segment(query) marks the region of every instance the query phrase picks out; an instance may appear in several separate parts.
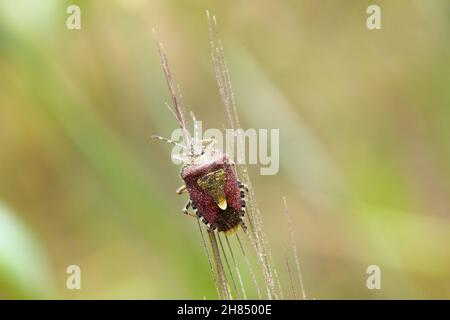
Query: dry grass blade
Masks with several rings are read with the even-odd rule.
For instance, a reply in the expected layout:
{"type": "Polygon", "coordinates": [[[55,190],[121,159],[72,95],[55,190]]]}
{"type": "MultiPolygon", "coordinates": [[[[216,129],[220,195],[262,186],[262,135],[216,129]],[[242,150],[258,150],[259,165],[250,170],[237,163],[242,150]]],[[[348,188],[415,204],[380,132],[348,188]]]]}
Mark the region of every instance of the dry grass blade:
{"type": "Polygon", "coordinates": [[[233,287],[237,295],[237,298],[240,299],[240,294],[237,288],[237,286],[233,275],[233,271],[230,266],[225,249],[224,249],[220,234],[218,232],[217,237],[218,241],[219,239],[220,248],[223,254],[224,259],[228,270],[233,287]]]}
{"type": "Polygon", "coordinates": [[[211,273],[214,283],[217,293],[218,297],[221,298],[221,296],[217,279],[211,260],[210,256],[203,233],[201,225],[199,220],[197,217],[197,222],[199,230],[201,237],[204,250],[205,254],[206,254],[210,269],[211,273]]]}
{"type": "Polygon", "coordinates": [[[153,28],[153,33],[155,41],[157,46],[160,59],[163,70],[173,104],[175,108],[175,112],[171,111],[174,113],[179,125],[183,132],[184,141],[187,146],[190,140],[190,135],[187,129],[184,113],[183,107],[181,102],[181,98],[177,95],[173,81],[171,72],[167,57],[165,54],[163,44],[157,39],[156,32],[153,28]]]}
{"type": "Polygon", "coordinates": [[[207,231],[210,241],[212,251],[216,268],[217,275],[220,295],[220,298],[226,300],[230,300],[232,297],[231,293],[229,289],[228,283],[221,259],[219,248],[217,243],[216,236],[214,231],[208,229],[207,231]]]}
{"type": "MultiPolygon", "coordinates": [[[[164,52],[163,44],[157,40],[155,29],[153,31],[154,37],[156,42],[163,70],[174,108],[173,110],[169,105],[166,105],[175,117],[183,133],[184,145],[187,146],[191,143],[191,137],[189,131],[187,130],[183,107],[182,104],[182,97],[180,89],[178,85],[178,95],[175,87],[167,58],[164,52]]],[[[214,259],[211,260],[199,221],[197,220],[204,248],[212,274],[215,286],[220,299],[231,299],[232,297],[228,282],[223,267],[219,248],[217,244],[217,240],[214,232],[208,229],[208,234],[214,259]],[[216,267],[216,271],[215,273],[212,264],[213,260],[216,267]]],[[[222,250],[228,266],[228,261],[226,257],[226,252],[224,251],[222,245],[222,250]]]]}

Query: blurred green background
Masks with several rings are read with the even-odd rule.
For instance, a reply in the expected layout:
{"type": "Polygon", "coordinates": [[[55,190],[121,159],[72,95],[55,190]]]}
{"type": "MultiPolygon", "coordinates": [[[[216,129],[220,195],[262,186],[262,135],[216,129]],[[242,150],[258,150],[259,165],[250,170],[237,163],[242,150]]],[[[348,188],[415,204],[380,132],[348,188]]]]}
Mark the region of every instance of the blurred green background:
{"type": "Polygon", "coordinates": [[[186,200],[173,192],[180,185],[179,168],[170,162],[170,146],[150,140],[152,133],[169,137],[176,124],[164,105],[169,98],[151,31],[154,26],[165,47],[176,81],[181,85],[186,105],[203,121],[205,128],[221,128],[226,121],[212,70],[205,10],[209,10],[218,16],[243,128],[280,128],[280,172],[273,176],[260,176],[258,165],[250,169],[272,252],[283,284],[289,289],[282,247],[288,248],[287,224],[283,215],[282,196],[286,196],[293,219],[307,296],[315,299],[340,298],[450,298],[450,2],[445,0],[355,1],[255,1],[179,1],[133,0],[113,1],[1,0],[0,13],[0,298],[216,298],[215,291],[195,221],[179,211],[186,200]],[[381,6],[382,30],[369,31],[366,27],[366,7],[374,3],[381,6]],[[66,266],[78,264],[82,271],[82,290],[66,290],[66,266]],[[382,272],[382,290],[366,289],[367,265],[378,264],[382,272]],[[81,30],[66,30],[67,6],[74,3],[81,7],[81,30]]]}

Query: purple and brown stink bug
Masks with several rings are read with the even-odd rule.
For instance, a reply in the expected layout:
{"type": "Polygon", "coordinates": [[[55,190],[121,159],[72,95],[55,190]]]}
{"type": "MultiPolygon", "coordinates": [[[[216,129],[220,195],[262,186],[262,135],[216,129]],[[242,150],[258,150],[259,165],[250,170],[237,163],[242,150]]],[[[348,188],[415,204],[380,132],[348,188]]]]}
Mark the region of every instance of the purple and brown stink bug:
{"type": "Polygon", "coordinates": [[[234,162],[230,159],[228,155],[219,151],[214,148],[215,139],[197,140],[189,137],[189,145],[182,145],[168,139],[158,136],[153,136],[153,138],[165,141],[183,148],[185,152],[176,157],[184,162],[180,174],[184,184],[176,192],[181,195],[188,192],[190,199],[182,210],[186,214],[200,218],[206,225],[209,229],[227,233],[231,233],[237,230],[240,224],[245,229],[243,219],[246,209],[246,203],[245,199],[247,187],[237,179],[234,162]],[[192,207],[193,213],[189,212],[192,207]]]}
{"type": "Polygon", "coordinates": [[[215,149],[215,139],[209,139],[203,140],[199,139],[199,130],[195,116],[191,113],[194,125],[194,133],[193,137],[188,133],[181,103],[181,96],[177,95],[168,62],[163,50],[162,44],[157,41],[158,48],[164,73],[168,86],[174,109],[167,105],[175,117],[183,133],[183,144],[158,136],[153,137],[180,147],[185,151],[177,156],[183,163],[180,175],[185,184],[177,190],[178,194],[189,193],[190,199],[182,210],[186,214],[199,218],[205,223],[209,230],[217,230],[221,232],[230,233],[236,230],[241,225],[245,228],[243,220],[246,209],[245,198],[247,187],[238,180],[234,164],[228,155],[215,149]],[[190,207],[194,213],[189,212],[190,207]]]}

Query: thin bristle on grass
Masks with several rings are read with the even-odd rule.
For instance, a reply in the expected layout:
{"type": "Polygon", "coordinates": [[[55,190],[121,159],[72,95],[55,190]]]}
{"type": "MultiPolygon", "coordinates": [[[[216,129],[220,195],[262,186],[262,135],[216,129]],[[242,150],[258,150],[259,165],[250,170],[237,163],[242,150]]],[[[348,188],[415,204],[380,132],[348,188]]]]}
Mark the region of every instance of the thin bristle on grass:
{"type": "Polygon", "coordinates": [[[282,250],[284,251],[283,257],[284,256],[285,261],[289,276],[291,288],[293,296],[294,301],[295,300],[297,299],[296,297],[295,288],[294,284],[293,277],[290,265],[289,260],[285,251],[286,250],[282,250]]]}
{"type": "Polygon", "coordinates": [[[247,296],[244,284],[241,276],[240,269],[235,259],[235,257],[231,246],[227,235],[225,235],[225,237],[229,251],[231,255],[234,267],[235,267],[236,273],[238,277],[240,285],[242,292],[242,297],[245,301],[247,298],[247,296]]]}
{"type": "Polygon", "coordinates": [[[222,252],[227,268],[228,272],[230,276],[231,282],[236,293],[238,299],[240,299],[240,294],[237,287],[233,274],[233,270],[231,269],[227,256],[226,252],[223,246],[220,233],[217,234],[217,239],[219,240],[220,248],[222,252]]]}
{"type": "Polygon", "coordinates": [[[293,225],[291,217],[288,208],[287,204],[286,197],[283,197],[284,211],[285,214],[288,222],[289,233],[290,233],[291,244],[294,256],[296,267],[297,274],[299,281],[300,288],[302,295],[303,300],[306,300],[306,293],[304,287],[302,274],[300,266],[300,260],[297,252],[297,248],[295,240],[295,237],[293,229],[293,225]]]}
{"type": "Polygon", "coordinates": [[[250,274],[254,285],[256,289],[258,298],[260,300],[262,299],[262,295],[260,287],[259,287],[257,279],[249,260],[246,254],[243,246],[238,235],[239,234],[236,234],[236,238],[240,247],[245,261],[250,274]]]}

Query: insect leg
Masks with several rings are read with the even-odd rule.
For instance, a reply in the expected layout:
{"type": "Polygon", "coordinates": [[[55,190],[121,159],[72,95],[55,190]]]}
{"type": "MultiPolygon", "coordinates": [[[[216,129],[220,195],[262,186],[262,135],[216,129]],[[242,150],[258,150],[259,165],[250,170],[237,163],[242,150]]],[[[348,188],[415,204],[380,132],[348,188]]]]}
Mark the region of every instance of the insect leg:
{"type": "Polygon", "coordinates": [[[241,189],[245,190],[246,193],[248,193],[248,186],[244,184],[240,181],[238,179],[238,185],[241,190],[243,190],[241,189]]]}
{"type": "Polygon", "coordinates": [[[248,188],[245,184],[241,183],[238,179],[238,181],[237,183],[240,190],[241,204],[241,211],[240,213],[242,217],[245,215],[246,209],[246,195],[248,192],[248,188]]]}
{"type": "Polygon", "coordinates": [[[208,138],[210,139],[205,139],[201,140],[201,144],[206,148],[213,148],[215,146],[216,142],[217,142],[215,138],[208,138]]]}
{"type": "Polygon", "coordinates": [[[215,230],[216,228],[216,226],[210,223],[209,222],[206,218],[202,217],[200,218],[202,222],[206,225],[207,228],[211,230],[215,230]]]}
{"type": "Polygon", "coordinates": [[[152,135],[151,138],[166,142],[176,146],[180,147],[185,150],[187,149],[187,147],[176,142],[167,138],[160,136],[156,135],[152,135]]]}
{"type": "Polygon", "coordinates": [[[191,199],[187,202],[187,203],[185,207],[182,209],[183,213],[184,213],[192,217],[194,217],[198,218],[205,224],[208,229],[215,230],[216,228],[217,227],[213,224],[209,223],[207,219],[201,215],[201,214],[197,209],[193,203],[191,199]],[[188,211],[191,206],[194,212],[195,213],[191,213],[188,211]]]}
{"type": "Polygon", "coordinates": [[[192,201],[190,200],[186,203],[185,207],[182,210],[183,213],[190,216],[195,217],[196,217],[196,214],[189,212],[189,209],[192,205],[192,201]]]}
{"type": "Polygon", "coordinates": [[[176,190],[176,192],[179,196],[180,195],[184,193],[188,192],[186,185],[184,185],[180,187],[176,190]]]}

